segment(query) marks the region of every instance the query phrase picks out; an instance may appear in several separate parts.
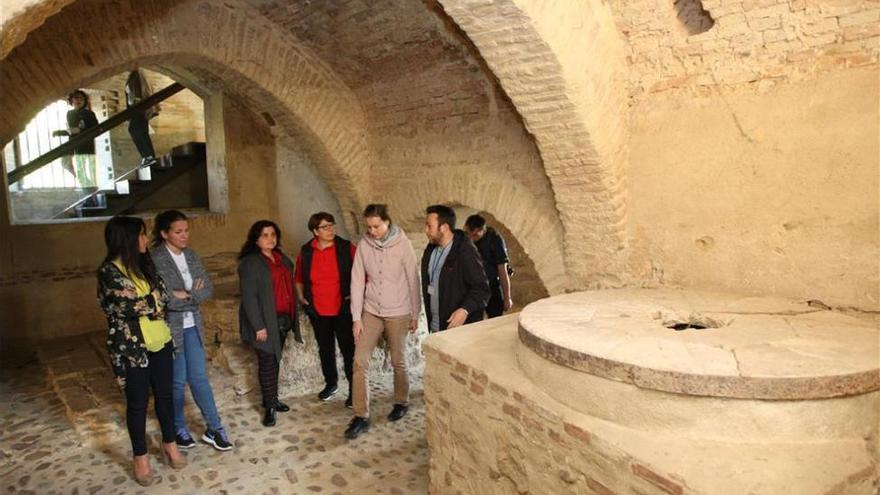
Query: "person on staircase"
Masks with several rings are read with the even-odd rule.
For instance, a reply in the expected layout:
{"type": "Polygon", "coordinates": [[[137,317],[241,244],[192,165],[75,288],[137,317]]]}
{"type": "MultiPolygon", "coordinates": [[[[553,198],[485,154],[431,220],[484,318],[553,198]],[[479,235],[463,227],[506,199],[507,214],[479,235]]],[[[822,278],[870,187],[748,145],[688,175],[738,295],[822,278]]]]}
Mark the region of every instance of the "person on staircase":
{"type": "Polygon", "coordinates": [[[213,285],[198,255],[189,245],[189,228],[187,216],[178,210],[168,210],[155,216],[150,253],[158,273],[171,293],[166,312],[166,321],[171,329],[175,347],[173,393],[176,440],[177,446],[186,450],[197,445],[187,428],[184,411],[185,388],[188,383],[194,401],[199,408],[208,427],[200,439],[221,451],[227,451],[233,448],[219,416],[206,369],[203,332],[204,324],[198,305],[212,296],[213,285]]]}
{"type": "MultiPolygon", "coordinates": [[[[130,118],[128,131],[141,157],[140,168],[148,167],[156,163],[155,152],[149,133],[149,120],[157,116],[160,111],[160,106],[156,104],[144,110],[137,112],[130,118]]],[[[147,78],[141,69],[136,69],[129,74],[125,85],[126,107],[129,108],[141,102],[152,94],[147,78]]]]}
{"type": "Polygon", "coordinates": [[[148,242],[145,224],[140,218],[117,216],[107,222],[104,233],[107,254],[97,273],[97,290],[98,302],[108,321],[108,348],[113,372],[124,392],[126,400],[126,423],[133,451],[133,472],[135,480],[145,487],[155,482],[147,454],[146,417],[150,388],[153,393],[156,413],[161,428],[163,452],[168,463],[176,470],[186,466],[186,460],[175,443],[173,400],[172,395],[174,346],[170,330],[164,318],[169,298],[169,294],[147,251],[148,242]]]}
{"type": "MultiPolygon", "coordinates": [[[[67,98],[68,104],[73,108],[66,113],[67,130],[56,130],[51,134],[55,137],[66,136],[73,139],[80,133],[98,125],[97,117],[91,109],[89,96],[82,89],[77,89],[69,94],[67,98]]],[[[74,174],[79,187],[85,188],[97,186],[95,150],[94,138],[80,144],[73,150],[72,161],[70,155],[63,157],[63,167],[74,174]]]]}

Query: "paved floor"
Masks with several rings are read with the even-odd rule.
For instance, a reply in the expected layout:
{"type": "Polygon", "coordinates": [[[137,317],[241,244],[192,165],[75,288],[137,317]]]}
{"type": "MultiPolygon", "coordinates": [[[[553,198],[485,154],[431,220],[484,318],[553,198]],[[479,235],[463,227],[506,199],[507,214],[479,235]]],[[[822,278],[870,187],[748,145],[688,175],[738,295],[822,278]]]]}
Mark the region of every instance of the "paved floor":
{"type": "MultiPolygon", "coordinates": [[[[151,465],[161,479],[157,487],[143,488],[134,483],[130,474],[130,444],[124,428],[124,404],[94,339],[67,339],[41,350],[38,356],[5,357],[0,372],[0,493],[35,494],[58,493],[302,493],[345,494],[349,493],[404,494],[427,492],[427,446],[425,440],[421,377],[413,376],[412,406],[407,418],[392,424],[384,417],[391,408],[391,374],[374,379],[372,404],[375,418],[370,432],[355,441],[347,441],[341,436],[352,413],[344,407],[344,392],[324,404],[313,395],[284,398],[293,410],[280,416],[275,428],[262,427],[256,397],[231,395],[231,378],[213,367],[210,371],[221,414],[236,449],[220,453],[204,443],[186,452],[189,466],[178,472],[160,462],[158,425],[153,418],[149,424],[151,465]]],[[[194,435],[201,433],[199,412],[193,407],[186,409],[194,435]]]]}

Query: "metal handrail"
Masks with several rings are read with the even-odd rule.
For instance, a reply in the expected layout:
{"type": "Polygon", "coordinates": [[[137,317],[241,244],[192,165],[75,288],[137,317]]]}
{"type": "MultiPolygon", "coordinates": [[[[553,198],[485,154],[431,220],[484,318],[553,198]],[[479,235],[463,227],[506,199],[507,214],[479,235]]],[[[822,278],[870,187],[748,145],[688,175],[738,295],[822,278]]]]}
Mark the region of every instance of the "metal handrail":
{"type": "Polygon", "coordinates": [[[142,167],[139,165],[127,171],[118,177],[114,178],[113,185],[114,183],[114,189],[102,189],[99,187],[94,191],[87,195],[81,198],[64,208],[52,217],[54,219],[61,218],[64,214],[86,202],[90,199],[104,193],[115,191],[115,185],[124,180],[128,180],[128,177],[137,172],[142,167]]]}
{"type": "Polygon", "coordinates": [[[186,88],[181,83],[174,83],[121,112],[116,114],[94,127],[82,131],[65,143],[51,150],[23,166],[15,169],[7,174],[7,186],[15,183],[58,158],[70,154],[80,145],[127,121],[137,113],[142,113],[151,107],[163,101],[186,88]]]}

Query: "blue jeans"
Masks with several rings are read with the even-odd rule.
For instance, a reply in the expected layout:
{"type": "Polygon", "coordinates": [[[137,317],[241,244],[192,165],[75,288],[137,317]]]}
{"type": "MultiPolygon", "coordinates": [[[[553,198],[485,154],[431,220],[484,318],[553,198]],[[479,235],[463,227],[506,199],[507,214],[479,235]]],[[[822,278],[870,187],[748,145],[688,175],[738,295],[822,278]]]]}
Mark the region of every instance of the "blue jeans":
{"type": "Polygon", "coordinates": [[[175,430],[179,431],[186,430],[184,411],[184,394],[185,386],[188,382],[194,400],[201,411],[209,429],[216,430],[223,428],[215,403],[211,386],[207,376],[204,351],[199,332],[196,326],[183,329],[184,349],[175,356],[174,361],[173,392],[175,430]]]}

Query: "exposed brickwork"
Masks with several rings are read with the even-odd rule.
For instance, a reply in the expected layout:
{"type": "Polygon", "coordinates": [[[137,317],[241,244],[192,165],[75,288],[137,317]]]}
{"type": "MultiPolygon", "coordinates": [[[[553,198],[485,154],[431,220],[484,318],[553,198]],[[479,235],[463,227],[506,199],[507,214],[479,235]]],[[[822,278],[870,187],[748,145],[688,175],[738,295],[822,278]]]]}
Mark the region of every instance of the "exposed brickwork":
{"type": "MultiPolygon", "coordinates": [[[[63,268],[52,270],[33,270],[0,275],[0,287],[8,287],[36,283],[57,282],[82,278],[92,278],[96,276],[97,266],[80,266],[63,268]]],[[[237,280],[236,267],[236,262],[231,253],[222,253],[218,255],[203,258],[203,262],[212,280],[216,284],[226,282],[233,279],[237,280]]],[[[189,224],[195,226],[202,224],[199,217],[191,217],[189,224]]]]}
{"type": "MultiPolygon", "coordinates": [[[[444,203],[472,204],[496,215],[518,240],[534,236],[536,225],[544,227],[537,242],[529,241],[525,254],[542,259],[535,264],[543,286],[531,292],[560,291],[566,286],[561,246],[564,232],[554,206],[554,195],[532,137],[525,131],[521,118],[467,39],[436,4],[394,0],[367,2],[282,2],[253,4],[273,25],[274,29],[296,37],[296,43],[317,54],[355,94],[360,103],[333,99],[313,102],[326,115],[345,105],[363,106],[365,116],[361,120],[370,130],[358,134],[371,137],[378,151],[375,160],[350,148],[357,142],[336,131],[329,136],[297,131],[295,138],[309,153],[333,162],[334,147],[356,154],[347,163],[356,165],[346,182],[333,167],[319,167],[321,174],[333,187],[350,228],[358,216],[363,191],[373,184],[371,199],[391,203],[398,213],[406,217],[420,216],[425,205],[435,201],[428,195],[410,196],[407,181],[421,178],[411,173],[413,167],[432,169],[438,166],[466,168],[478,189],[462,191],[459,184],[451,182],[442,194],[444,203]],[[519,180],[513,196],[483,189],[505,181],[484,177],[485,170],[500,171],[519,180]],[[398,195],[417,199],[398,207],[398,195]],[[510,206],[521,199],[529,198],[525,208],[510,206]],[[485,193],[490,197],[473,200],[473,195],[485,193]],[[372,164],[375,169],[371,177],[367,172],[372,164]]],[[[224,67],[236,53],[219,56],[206,52],[213,47],[245,45],[245,51],[262,45],[235,41],[235,36],[247,38],[245,26],[222,30],[236,35],[206,42],[206,49],[152,56],[161,49],[142,51],[138,44],[122,49],[145,63],[153,61],[185,81],[191,81],[205,90],[224,89],[247,97],[255,113],[262,114],[284,129],[300,129],[305,125],[320,125],[312,114],[280,112],[276,109],[297,96],[291,89],[274,90],[289,80],[300,85],[302,81],[291,71],[260,72],[259,61],[224,67]],[[285,81],[275,80],[283,72],[285,81]]],[[[224,22],[229,10],[247,10],[236,7],[214,8],[195,7],[209,23],[224,22]]],[[[166,16],[188,15],[185,5],[170,10],[166,16]]],[[[101,63],[87,46],[80,51],[89,54],[90,63],[101,63]]],[[[182,36],[170,29],[157,34],[162,45],[167,34],[182,36]]],[[[235,62],[254,58],[249,52],[241,52],[235,62]]],[[[106,39],[101,45],[112,46],[114,40],[106,39]]],[[[115,10],[111,15],[129,15],[115,10]]]]}
{"type": "Polygon", "coordinates": [[[634,474],[645,479],[662,490],[672,495],[681,495],[683,492],[683,487],[678,483],[657,473],[643,465],[634,462],[631,467],[634,474]]]}
{"type": "MultiPolygon", "coordinates": [[[[384,183],[389,177],[373,179],[378,189],[391,191],[387,197],[397,209],[408,214],[403,220],[415,227],[424,223],[424,206],[437,203],[464,205],[480,211],[488,211],[510,231],[522,245],[524,251],[534,262],[535,269],[545,288],[551,294],[561,292],[567,286],[563,252],[562,225],[552,209],[533,198],[526,186],[512,179],[502,171],[492,169],[480,171],[466,168],[448,168],[443,171],[415,177],[410,172],[408,180],[401,178],[393,185],[384,183]]],[[[399,176],[407,171],[403,169],[395,174],[399,176]]]]}
{"type": "MultiPolygon", "coordinates": [[[[363,192],[367,187],[371,154],[364,129],[364,117],[356,98],[326,65],[321,62],[295,39],[242,4],[231,1],[222,3],[194,0],[182,3],[156,0],[150,2],[100,5],[88,2],[80,2],[65,9],[64,15],[49,18],[46,24],[29,35],[29,41],[14,50],[0,62],[0,86],[13,89],[0,93],[0,103],[7,109],[0,118],[0,141],[7,141],[24,122],[48,101],[72,87],[81,86],[138,65],[158,64],[191,73],[191,68],[206,70],[223,81],[225,90],[247,98],[256,113],[269,112],[287,132],[297,136],[316,158],[319,168],[345,209],[359,209],[363,192]],[[126,26],[125,33],[110,29],[89,31],[84,37],[82,25],[126,26]],[[56,43],[58,39],[78,39],[77,45],[56,43]]],[[[183,81],[198,85],[200,81],[183,81]]]]}
{"type": "Polygon", "coordinates": [[[825,2],[813,0],[703,0],[703,6],[715,20],[715,26],[703,33],[690,36],[680,29],[681,22],[674,15],[672,2],[652,0],[628,0],[611,4],[620,30],[628,39],[628,59],[631,68],[630,94],[634,96],[667,92],[685,92],[703,94],[745,86],[766,90],[779,83],[813,78],[818,74],[846,68],[877,64],[880,53],[880,4],[863,1],[825,2]]]}
{"type": "Polygon", "coordinates": [[[433,452],[444,458],[442,463],[432,458],[430,469],[431,493],[492,493],[509,491],[509,482],[516,482],[519,492],[546,493],[583,493],[585,485],[593,493],[608,495],[619,493],[657,494],[662,495],[690,493],[683,483],[657,473],[615,446],[594,437],[580,426],[562,418],[516,392],[511,393],[487,377],[489,389],[503,392],[490,394],[472,393],[475,386],[482,387],[483,376],[472,373],[469,381],[454,371],[468,366],[453,357],[432,347],[425,347],[426,371],[425,381],[428,443],[433,452]],[[503,421],[504,435],[479,435],[474,430],[490,432],[497,427],[498,421],[503,421]],[[479,417],[460,413],[465,408],[475,408],[481,411],[479,417]],[[471,466],[466,474],[455,468],[459,465],[471,466]],[[534,468],[536,466],[554,466],[552,470],[534,468]]]}
{"type": "Polygon", "coordinates": [[[443,0],[441,4],[450,17],[466,32],[513,102],[536,141],[555,195],[555,202],[565,229],[565,251],[566,269],[573,285],[620,284],[622,256],[626,246],[624,231],[625,210],[622,168],[626,158],[623,146],[625,118],[625,100],[622,90],[624,61],[621,43],[614,29],[607,29],[610,16],[607,6],[598,2],[562,6],[536,2],[497,1],[477,4],[463,0],[443,0]],[[569,63],[579,71],[565,71],[569,63]]]}
{"type": "Polygon", "coordinates": [[[87,277],[94,277],[96,272],[96,267],[72,267],[59,270],[47,271],[42,271],[34,270],[26,272],[0,275],[0,287],[6,287],[18,285],[34,283],[57,282],[61,281],[87,277]]]}
{"type": "Polygon", "coordinates": [[[534,245],[530,238],[535,236],[534,223],[544,226],[539,235],[544,243],[561,245],[563,230],[554,207],[554,196],[533,138],[525,131],[521,118],[468,39],[435,2],[414,2],[406,0],[353,1],[349,2],[259,2],[255,4],[266,17],[293,32],[334,69],[362,100],[378,155],[372,170],[370,200],[391,203],[396,218],[413,219],[415,228],[420,230],[425,205],[440,202],[472,206],[491,213],[522,243],[528,256],[543,266],[537,270],[547,291],[558,292],[565,286],[563,258],[534,245]],[[492,190],[512,177],[517,183],[515,198],[492,190]],[[426,175],[442,174],[451,179],[423,184],[426,175]],[[504,170],[498,179],[487,174],[504,170]]]}
{"type": "Polygon", "coordinates": [[[43,23],[46,18],[58,12],[66,5],[75,0],[4,0],[2,7],[2,15],[0,27],[0,59],[4,58],[13,48],[23,42],[28,33],[43,23]]]}

